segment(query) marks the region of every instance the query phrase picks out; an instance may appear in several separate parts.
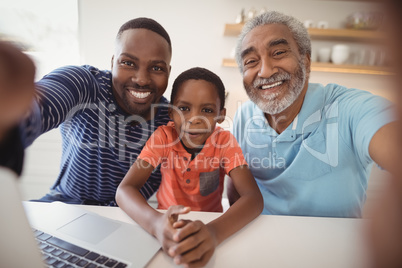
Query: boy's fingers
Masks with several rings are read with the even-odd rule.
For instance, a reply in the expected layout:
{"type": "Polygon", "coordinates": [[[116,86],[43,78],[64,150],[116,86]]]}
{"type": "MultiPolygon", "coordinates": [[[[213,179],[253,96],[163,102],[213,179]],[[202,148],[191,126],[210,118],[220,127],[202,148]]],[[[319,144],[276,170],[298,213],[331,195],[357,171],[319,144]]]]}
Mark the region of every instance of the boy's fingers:
{"type": "Polygon", "coordinates": [[[200,221],[188,221],[178,232],[174,235],[173,240],[177,242],[181,241],[189,236],[199,232],[202,228],[205,225],[200,221]]]}
{"type": "Polygon", "coordinates": [[[201,250],[201,246],[182,255],[178,255],[174,257],[174,261],[176,264],[180,264],[186,267],[202,267],[206,265],[211,258],[214,252],[214,251],[213,247],[207,250],[201,250]]]}
{"type": "Polygon", "coordinates": [[[172,224],[178,220],[178,216],[181,214],[186,214],[190,212],[190,209],[191,208],[180,205],[176,205],[174,206],[170,206],[166,213],[167,213],[169,220],[172,224]]]}
{"type": "Polygon", "coordinates": [[[178,229],[178,228],[182,228],[189,223],[193,221],[189,220],[184,220],[182,219],[173,223],[173,228],[178,229]]]}

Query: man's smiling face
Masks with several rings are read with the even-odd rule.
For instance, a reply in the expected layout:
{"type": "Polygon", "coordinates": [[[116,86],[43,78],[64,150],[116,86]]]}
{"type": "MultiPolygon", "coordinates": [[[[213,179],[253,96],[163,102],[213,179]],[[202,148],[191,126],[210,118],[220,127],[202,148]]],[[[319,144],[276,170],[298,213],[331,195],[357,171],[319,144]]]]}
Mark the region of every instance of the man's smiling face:
{"type": "Polygon", "coordinates": [[[302,91],[307,89],[308,83],[308,74],[307,69],[310,63],[309,57],[300,55],[297,44],[287,26],[280,24],[269,24],[256,27],[247,34],[242,42],[241,53],[243,73],[243,81],[245,89],[251,100],[257,104],[266,114],[276,114],[280,113],[292,105],[301,94],[302,91]]]}
{"type": "Polygon", "coordinates": [[[166,89],[170,72],[170,66],[171,54],[169,45],[163,37],[152,31],[140,28],[138,29],[130,29],[123,32],[119,40],[116,41],[116,50],[112,60],[112,73],[113,93],[119,106],[128,114],[141,116],[146,120],[150,120],[150,109],[151,105],[158,102],[166,89]]]}

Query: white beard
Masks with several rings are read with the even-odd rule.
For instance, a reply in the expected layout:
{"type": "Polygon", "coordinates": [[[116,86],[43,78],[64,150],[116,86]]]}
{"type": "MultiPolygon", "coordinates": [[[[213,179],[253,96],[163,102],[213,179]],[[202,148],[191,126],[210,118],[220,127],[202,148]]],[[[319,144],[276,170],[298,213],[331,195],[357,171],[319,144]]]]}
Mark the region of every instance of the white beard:
{"type": "MultiPolygon", "coordinates": [[[[306,79],[306,67],[301,59],[298,64],[298,69],[293,77],[288,73],[281,74],[281,77],[289,77],[289,90],[283,98],[278,98],[281,92],[274,93],[265,95],[261,98],[257,91],[261,90],[257,88],[259,83],[263,83],[264,79],[260,79],[259,81],[254,81],[252,86],[249,87],[246,91],[250,99],[265,113],[273,115],[277,114],[283,111],[291,105],[299,96],[303,89],[306,79]]],[[[278,77],[269,82],[271,83],[280,81],[278,77]]],[[[265,80],[269,81],[271,78],[265,79],[265,80]]]]}

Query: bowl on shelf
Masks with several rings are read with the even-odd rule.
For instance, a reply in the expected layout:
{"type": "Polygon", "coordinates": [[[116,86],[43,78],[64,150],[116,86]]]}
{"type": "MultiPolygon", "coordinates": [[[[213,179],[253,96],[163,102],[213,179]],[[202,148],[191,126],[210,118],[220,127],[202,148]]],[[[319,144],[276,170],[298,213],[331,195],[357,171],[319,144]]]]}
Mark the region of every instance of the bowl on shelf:
{"type": "Polygon", "coordinates": [[[332,47],[331,58],[331,60],[333,64],[343,64],[347,63],[348,59],[349,59],[350,49],[348,45],[341,44],[337,44],[332,47]]]}
{"type": "Polygon", "coordinates": [[[364,30],[375,30],[379,29],[382,23],[383,19],[383,14],[379,12],[356,12],[347,17],[346,23],[346,27],[351,29],[364,30]]]}

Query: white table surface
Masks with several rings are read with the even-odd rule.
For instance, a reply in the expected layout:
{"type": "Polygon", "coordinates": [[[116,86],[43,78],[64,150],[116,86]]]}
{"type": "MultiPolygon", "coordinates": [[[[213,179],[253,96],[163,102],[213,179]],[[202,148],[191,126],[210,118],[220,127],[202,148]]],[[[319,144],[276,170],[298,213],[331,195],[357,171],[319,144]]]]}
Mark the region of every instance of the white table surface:
{"type": "MultiPolygon", "coordinates": [[[[329,218],[262,215],[222,243],[216,250],[214,255],[206,267],[281,267],[336,268],[364,268],[370,267],[364,233],[368,220],[358,219],[329,218]]],[[[109,218],[135,224],[119,207],[80,206],[83,208],[109,218]]],[[[147,267],[176,267],[171,258],[160,250],[151,261],[147,267]]],[[[208,222],[219,216],[219,213],[191,212],[182,218],[197,219],[208,222]]],[[[28,202],[24,207],[32,211],[48,203],[42,203],[28,202]]]]}

